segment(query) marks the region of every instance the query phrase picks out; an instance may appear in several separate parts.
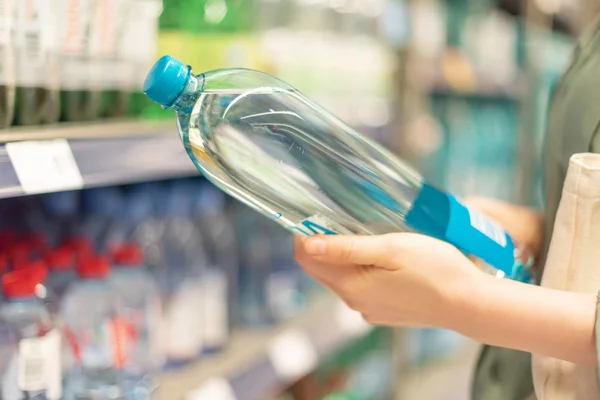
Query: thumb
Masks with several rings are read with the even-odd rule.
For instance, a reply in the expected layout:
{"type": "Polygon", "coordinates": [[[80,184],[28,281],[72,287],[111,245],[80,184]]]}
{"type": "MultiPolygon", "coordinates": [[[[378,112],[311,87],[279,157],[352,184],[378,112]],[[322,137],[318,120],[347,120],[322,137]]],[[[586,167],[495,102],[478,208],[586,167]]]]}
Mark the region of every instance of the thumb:
{"type": "Polygon", "coordinates": [[[374,265],[384,267],[388,267],[398,248],[395,244],[399,234],[388,234],[390,235],[372,236],[334,235],[321,235],[308,237],[303,244],[303,248],[305,253],[326,262],[365,265],[374,265]]]}

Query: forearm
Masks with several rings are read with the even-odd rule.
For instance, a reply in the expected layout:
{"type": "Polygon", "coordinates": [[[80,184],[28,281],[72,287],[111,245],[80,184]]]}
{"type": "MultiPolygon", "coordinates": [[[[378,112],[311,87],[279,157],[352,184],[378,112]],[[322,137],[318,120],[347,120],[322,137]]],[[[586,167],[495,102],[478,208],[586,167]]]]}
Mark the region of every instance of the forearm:
{"type": "Polygon", "coordinates": [[[507,280],[499,280],[486,276],[486,283],[475,289],[478,293],[465,295],[458,308],[457,316],[450,324],[450,328],[486,344],[515,349],[565,360],[580,364],[596,365],[595,326],[597,295],[559,291],[507,280]]]}

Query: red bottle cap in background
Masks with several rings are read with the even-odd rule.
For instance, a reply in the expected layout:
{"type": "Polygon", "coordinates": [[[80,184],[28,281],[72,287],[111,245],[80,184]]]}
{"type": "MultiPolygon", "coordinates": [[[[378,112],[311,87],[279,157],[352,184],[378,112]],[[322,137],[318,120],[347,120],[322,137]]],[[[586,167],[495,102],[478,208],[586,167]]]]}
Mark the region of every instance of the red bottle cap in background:
{"type": "Polygon", "coordinates": [[[75,254],[71,247],[65,246],[64,245],[50,251],[45,254],[44,259],[48,266],[51,271],[64,271],[72,269],[74,267],[75,259],[75,254]]]}
{"type": "Polygon", "coordinates": [[[39,233],[30,233],[25,236],[22,241],[23,242],[30,246],[30,249],[40,251],[38,252],[43,253],[48,250],[48,244],[46,238],[43,234],[39,233]]]}
{"type": "Polygon", "coordinates": [[[133,268],[142,266],[143,262],[143,253],[139,245],[135,243],[127,243],[116,246],[111,253],[113,262],[121,267],[129,267],[133,268]]]}
{"type": "Polygon", "coordinates": [[[3,273],[8,272],[9,268],[9,259],[7,254],[2,252],[0,252],[0,274],[3,273]]]}
{"type": "Polygon", "coordinates": [[[92,256],[94,252],[94,247],[91,240],[84,236],[73,236],[66,239],[63,243],[64,246],[68,246],[74,251],[75,255],[78,259],[85,258],[92,256]]]}
{"type": "Polygon", "coordinates": [[[43,282],[47,279],[48,270],[47,266],[45,262],[41,260],[34,260],[36,261],[31,261],[15,264],[13,264],[13,271],[31,271],[29,272],[40,274],[40,278],[43,282]]]}
{"type": "Polygon", "coordinates": [[[38,263],[27,268],[7,273],[2,276],[2,287],[4,296],[8,298],[29,297],[36,295],[37,286],[42,283],[47,275],[47,270],[43,264],[44,263],[38,263]]]}
{"type": "Polygon", "coordinates": [[[7,229],[4,229],[0,230],[0,249],[8,250],[16,241],[16,237],[17,237],[16,233],[11,229],[5,228],[7,229]]]}
{"type": "Polygon", "coordinates": [[[108,277],[110,270],[110,266],[107,257],[101,256],[91,256],[81,260],[78,265],[77,270],[79,276],[84,279],[100,279],[108,277]]]}
{"type": "Polygon", "coordinates": [[[25,242],[19,242],[15,243],[8,248],[9,259],[12,265],[26,263],[31,261],[31,256],[32,250],[29,244],[25,242]]]}

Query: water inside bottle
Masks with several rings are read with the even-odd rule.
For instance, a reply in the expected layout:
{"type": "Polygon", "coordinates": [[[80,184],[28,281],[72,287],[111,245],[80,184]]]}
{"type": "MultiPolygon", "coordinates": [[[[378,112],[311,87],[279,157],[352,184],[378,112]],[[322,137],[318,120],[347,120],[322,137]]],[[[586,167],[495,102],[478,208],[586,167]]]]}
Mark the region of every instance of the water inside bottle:
{"type": "Polygon", "coordinates": [[[404,217],[418,188],[418,183],[401,179],[402,173],[375,161],[389,158],[375,145],[364,146],[360,143],[368,140],[350,129],[335,117],[315,118],[315,106],[294,90],[269,87],[246,91],[224,90],[206,90],[200,96],[190,117],[188,140],[184,137],[184,142],[204,173],[213,179],[224,182],[233,195],[258,208],[290,229],[295,229],[306,219],[317,218],[329,229],[337,233],[377,234],[407,230],[404,217]]]}

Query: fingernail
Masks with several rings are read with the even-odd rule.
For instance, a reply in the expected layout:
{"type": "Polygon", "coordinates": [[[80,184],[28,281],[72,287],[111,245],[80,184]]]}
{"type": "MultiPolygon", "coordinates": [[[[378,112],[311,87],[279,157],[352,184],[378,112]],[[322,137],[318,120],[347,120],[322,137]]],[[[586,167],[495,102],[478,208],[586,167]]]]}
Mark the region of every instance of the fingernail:
{"type": "Polygon", "coordinates": [[[326,243],[323,239],[319,238],[308,238],[304,243],[304,248],[306,252],[310,255],[321,255],[325,254],[326,250],[326,243]]]}

